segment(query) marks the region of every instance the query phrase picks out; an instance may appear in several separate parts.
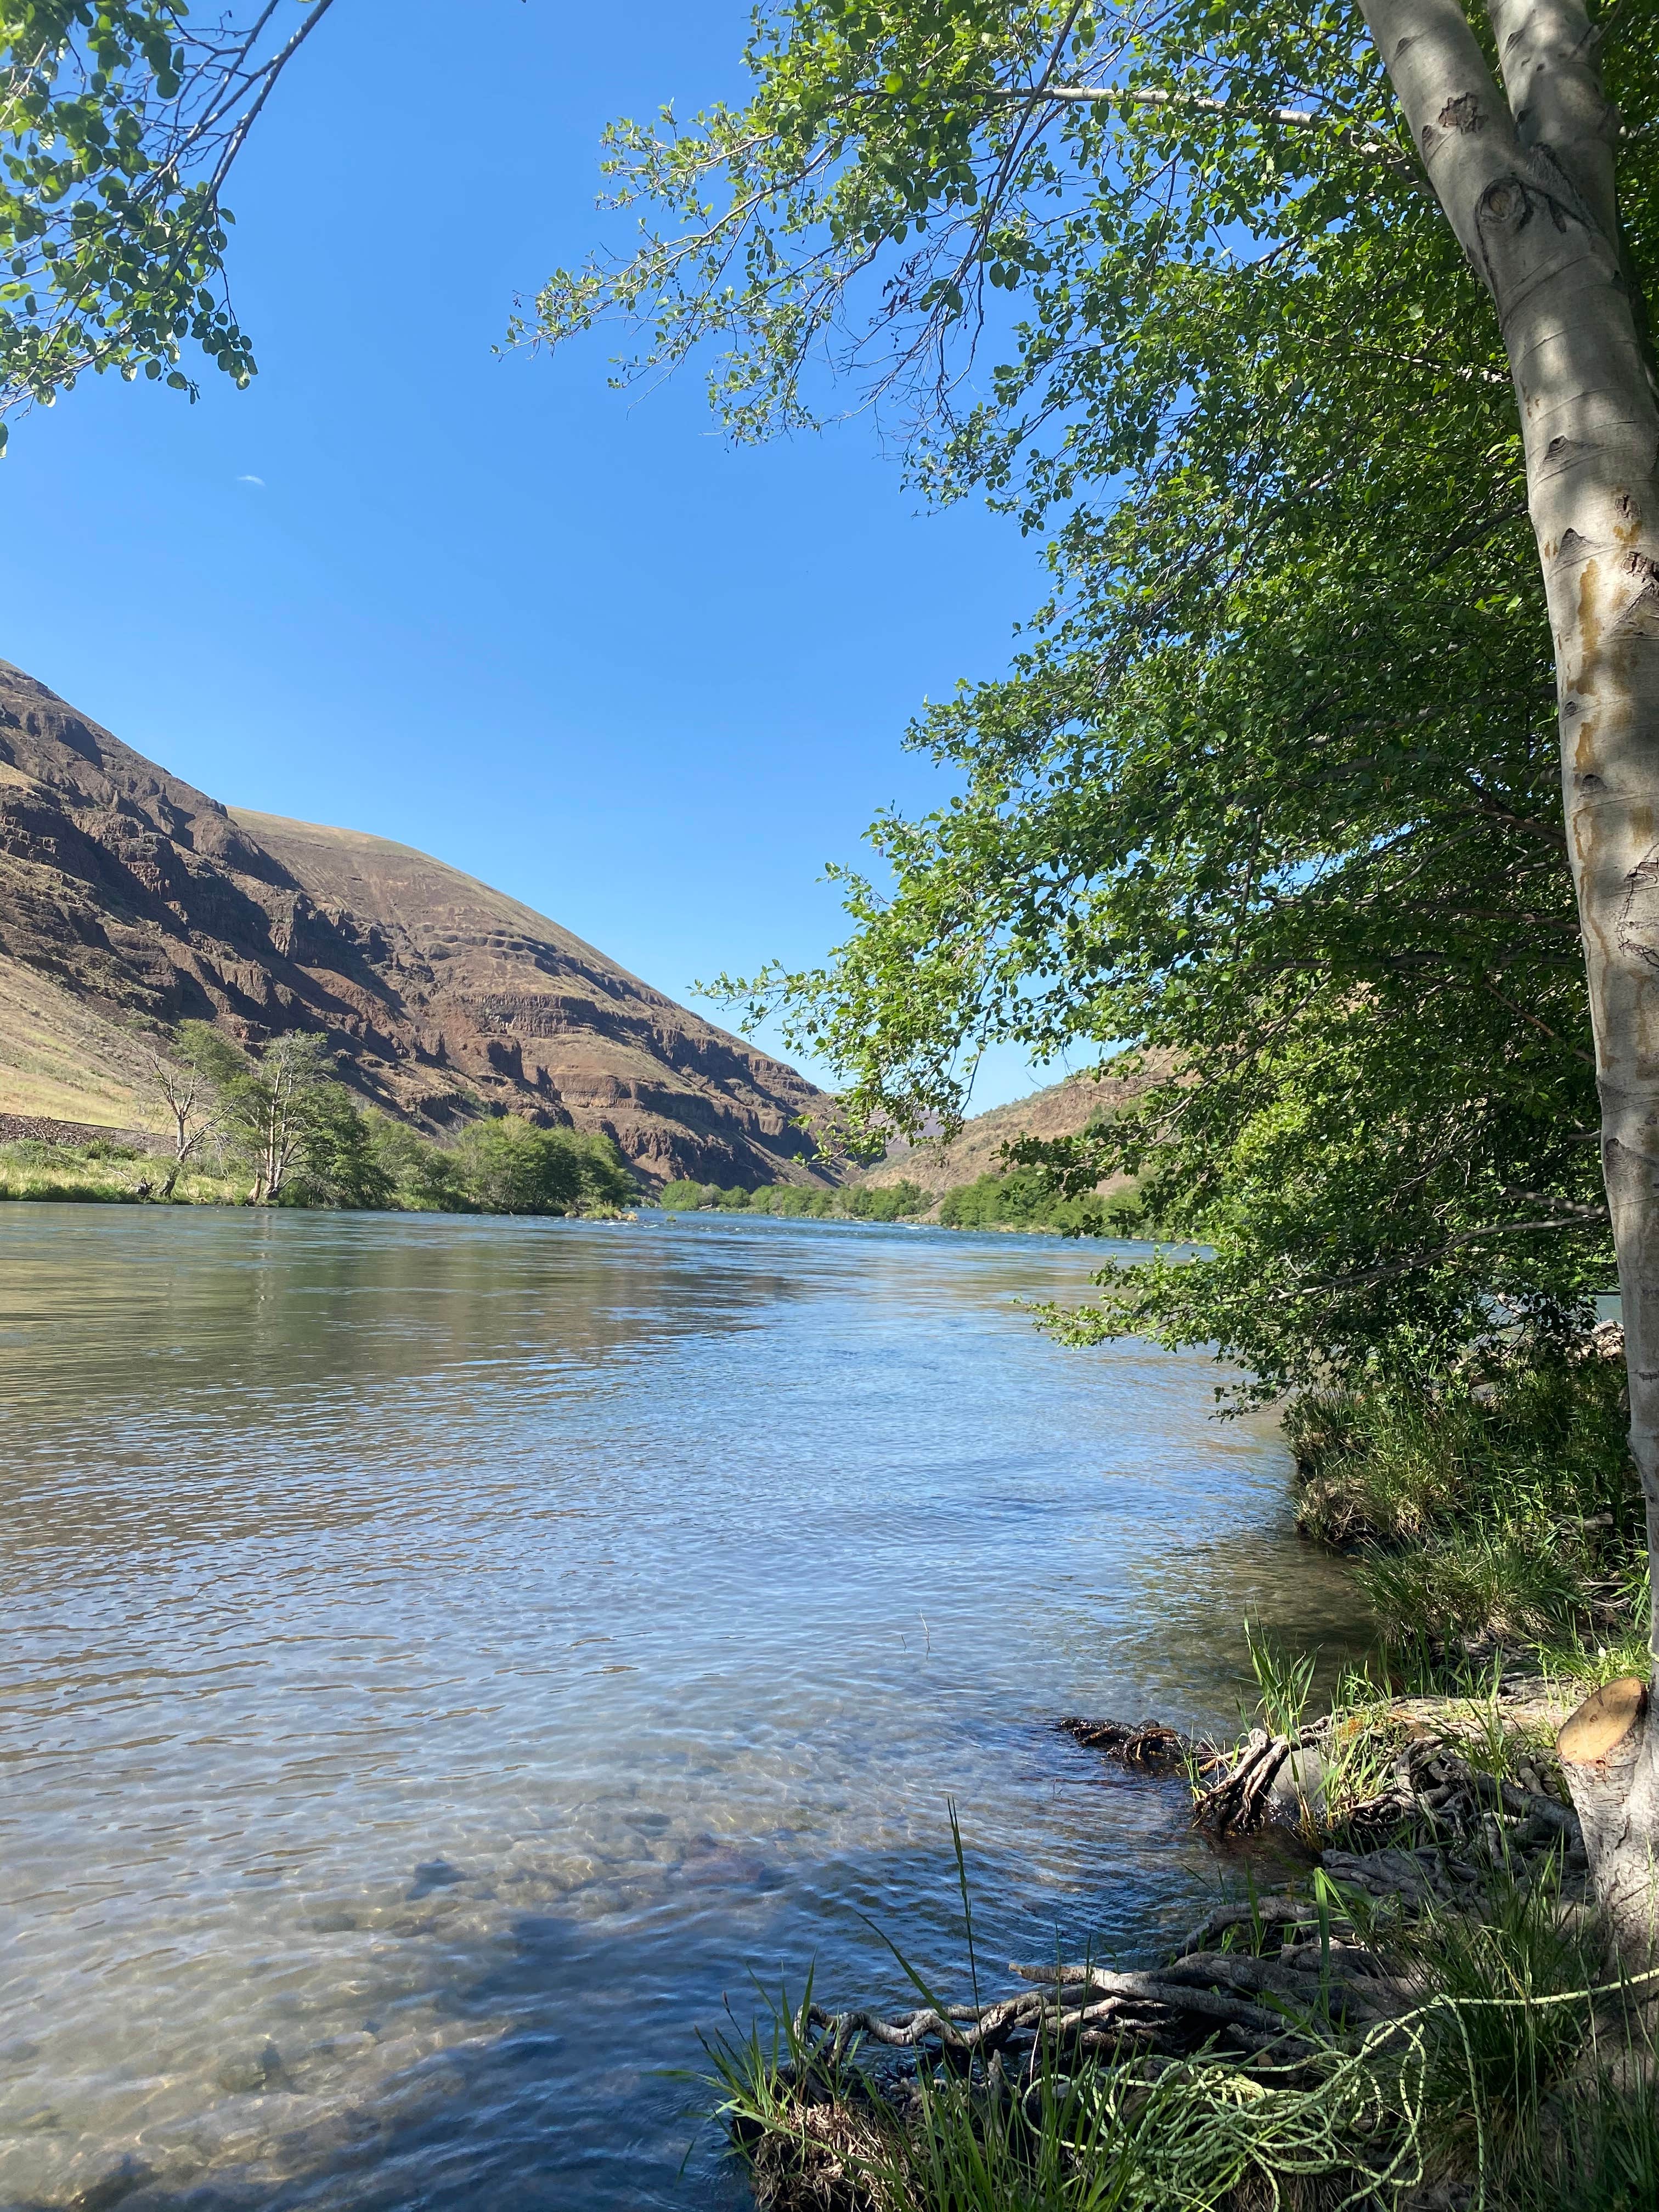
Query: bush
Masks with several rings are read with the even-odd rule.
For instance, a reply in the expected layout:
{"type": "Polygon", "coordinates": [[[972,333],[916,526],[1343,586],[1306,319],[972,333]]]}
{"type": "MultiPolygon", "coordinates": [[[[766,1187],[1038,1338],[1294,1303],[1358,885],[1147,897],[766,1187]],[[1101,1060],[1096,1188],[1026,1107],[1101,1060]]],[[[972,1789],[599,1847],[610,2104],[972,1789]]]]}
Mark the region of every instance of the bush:
{"type": "Polygon", "coordinates": [[[856,1187],[841,1194],[843,1209],[851,1218],[879,1222],[890,1222],[925,1212],[933,1203],[933,1195],[910,1179],[902,1179],[890,1185],[856,1187]]]}
{"type": "Polygon", "coordinates": [[[586,1206],[616,1206],[633,1197],[633,1185],[613,1144],[600,1133],[539,1128],[519,1117],[507,1116],[472,1126],[456,1149],[466,1194],[482,1211],[522,1215],[564,1215],[586,1206]]]}
{"type": "Polygon", "coordinates": [[[392,1206],[396,1187],[376,1145],[374,1124],[339,1083],[330,1080],[319,1085],[309,1103],[308,1125],[298,1165],[283,1184],[278,1203],[374,1211],[392,1206]]]}
{"type": "Polygon", "coordinates": [[[808,1185],[787,1184],[770,1188],[765,1194],[768,1211],[784,1218],[823,1218],[834,1211],[837,1194],[827,1189],[808,1185]]]}
{"type": "Polygon", "coordinates": [[[696,1210],[708,1202],[710,1188],[696,1181],[677,1179],[667,1183],[659,1195],[659,1203],[668,1210],[680,1212],[696,1210]]]}
{"type": "Polygon", "coordinates": [[[1106,1199],[1095,1194],[1076,1198],[1061,1196],[1052,1172],[1041,1167],[1018,1167],[1004,1174],[989,1173],[945,1194],[938,1216],[942,1225],[967,1230],[1015,1230],[1053,1232],[1070,1236],[1124,1237],[1136,1232],[1141,1207],[1136,1192],[1126,1189],[1106,1199]]]}
{"type": "Polygon", "coordinates": [[[638,1188],[614,1141],[601,1132],[574,1133],[562,1133],[577,1154],[581,1180],[581,1200],[585,1208],[611,1209],[630,1206],[639,1198],[638,1188]]]}
{"type": "Polygon", "coordinates": [[[1550,1648],[1577,1658],[1586,1640],[1614,1644],[1634,1633],[1644,1541],[1640,1494],[1628,1455],[1622,1359],[1600,1357],[1530,1358],[1494,1352],[1485,1380],[1472,1372],[1439,1389],[1419,1377],[1301,1396],[1286,1409],[1285,1427],[1298,1467],[1298,1519],[1308,1534],[1360,1550],[1358,1579],[1392,1646],[1407,1653],[1498,1641],[1550,1648]]]}
{"type": "Polygon", "coordinates": [[[472,1210],[473,1203],[466,1189],[463,1163],[456,1151],[425,1138],[406,1125],[379,1115],[370,1116],[371,1140],[377,1162],[391,1184],[391,1203],[407,1211],[464,1212],[472,1210]]]}
{"type": "Polygon", "coordinates": [[[93,1138],[75,1148],[82,1159],[89,1162],[118,1161],[132,1162],[148,1156],[137,1147],[122,1144],[112,1139],[93,1138]]]}
{"type": "Polygon", "coordinates": [[[1610,1516],[1613,1527],[1623,1530],[1640,1516],[1625,1437],[1628,1424],[1622,1359],[1594,1356],[1582,1359],[1506,1360],[1483,1381],[1474,1372],[1442,1389],[1413,1376],[1364,1389],[1304,1395],[1287,1407],[1285,1429],[1300,1469],[1299,1519],[1308,1532],[1335,1542],[1405,1540],[1455,1524],[1610,1516]]]}

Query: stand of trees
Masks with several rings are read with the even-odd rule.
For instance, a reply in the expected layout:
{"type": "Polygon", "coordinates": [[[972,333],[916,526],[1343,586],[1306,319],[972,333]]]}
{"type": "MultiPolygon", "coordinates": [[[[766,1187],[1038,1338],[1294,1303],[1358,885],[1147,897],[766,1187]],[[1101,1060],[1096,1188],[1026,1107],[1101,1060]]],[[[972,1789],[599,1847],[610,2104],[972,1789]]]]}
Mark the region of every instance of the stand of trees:
{"type": "Polygon", "coordinates": [[[600,1133],[541,1128],[512,1116],[474,1122],[451,1147],[430,1141],[406,1125],[360,1104],[337,1077],[325,1038],[310,1033],[289,1034],[245,1052],[209,1023],[185,1022],[167,1053],[153,1055],[155,1087],[172,1124],[173,1160],[160,1196],[169,1197],[184,1167],[211,1160],[252,1176],[251,1201],[257,1204],[552,1215],[614,1210],[632,1203],[637,1190],[613,1143],[600,1133]]]}
{"type": "Polygon", "coordinates": [[[768,1186],[750,1191],[738,1186],[726,1188],[680,1178],[667,1184],[659,1202],[670,1211],[716,1210],[732,1212],[745,1211],[784,1218],[834,1218],[890,1223],[925,1212],[933,1204],[933,1194],[908,1179],[881,1187],[856,1186],[840,1189],[793,1184],[768,1186]]]}
{"type": "Polygon", "coordinates": [[[1137,1199],[1125,1192],[1109,1198],[1068,1193],[1054,1170],[1042,1166],[1024,1166],[1004,1173],[990,1172],[945,1194],[938,1216],[941,1225],[963,1229],[1008,1229],[1050,1231],[1069,1236],[1123,1237],[1137,1234],[1140,1212],[1137,1199]]]}

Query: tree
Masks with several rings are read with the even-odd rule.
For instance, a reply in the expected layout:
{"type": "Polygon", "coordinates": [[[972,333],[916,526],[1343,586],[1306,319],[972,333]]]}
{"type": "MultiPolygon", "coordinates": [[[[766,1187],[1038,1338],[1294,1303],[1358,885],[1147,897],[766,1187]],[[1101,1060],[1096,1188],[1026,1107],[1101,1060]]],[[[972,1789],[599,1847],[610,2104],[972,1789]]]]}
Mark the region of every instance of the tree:
{"type": "Polygon", "coordinates": [[[581,1180],[581,1197],[584,1206],[598,1210],[617,1209],[632,1205],[639,1196],[638,1188],[614,1140],[602,1132],[569,1133],[568,1139],[574,1147],[581,1180]]]}
{"type": "Polygon", "coordinates": [[[295,1031],[276,1037],[221,1085],[222,1122],[255,1176],[252,1203],[305,1202],[307,1185],[326,1185],[340,1136],[343,1103],[350,1111],[350,1101],[331,1070],[333,1056],[325,1036],[295,1031]]]}
{"type": "Polygon", "coordinates": [[[668,1211],[683,1212],[697,1210],[708,1202],[712,1187],[691,1179],[676,1178],[667,1182],[659,1194],[659,1203],[668,1211]]]}
{"type": "Polygon", "coordinates": [[[332,0],[263,0],[192,26],[185,0],[0,0],[0,417],[33,402],[49,404],[87,371],[154,379],[196,396],[181,360],[186,341],[241,386],[255,374],[251,347],[228,299],[222,263],[231,218],[221,198],[236,157],[279,78],[332,5],[332,0]]]}
{"type": "Polygon", "coordinates": [[[382,1151],[374,1124],[338,1079],[330,1077],[311,1089],[302,1101],[296,1100],[296,1116],[305,1122],[297,1163],[282,1192],[289,1203],[374,1211],[392,1206],[396,1192],[395,1179],[382,1151]]]}
{"type": "Polygon", "coordinates": [[[149,1051],[150,1080],[160,1103],[173,1125],[173,1158],[160,1195],[170,1198],[185,1164],[198,1154],[218,1132],[221,1086],[242,1071],[242,1063],[234,1048],[210,1024],[188,1020],[179,1024],[169,1052],[149,1051]]]}
{"type": "Polygon", "coordinates": [[[376,1164],[386,1177],[395,1201],[413,1210],[445,1212],[468,1211],[471,1202],[465,1189],[462,1163],[456,1152],[422,1137],[410,1126],[378,1113],[370,1119],[371,1142],[376,1164]]]}
{"type": "Polygon", "coordinates": [[[926,1211],[932,1204],[932,1195],[909,1178],[902,1178],[890,1184],[856,1186],[841,1194],[842,1205],[852,1218],[889,1223],[926,1211]]]}
{"type": "MultiPolygon", "coordinates": [[[[1617,155],[1659,112],[1653,19],[1557,0],[1376,0],[1348,8],[1041,5],[1014,0],[801,0],[757,30],[754,100],[682,130],[618,126],[611,143],[621,201],[662,203],[672,219],[624,261],[557,276],[540,301],[540,330],[557,338],[615,311],[649,327],[637,370],[722,339],[715,396],[738,436],[814,416],[814,363],[838,357],[905,426],[917,470],[945,496],[981,483],[1035,526],[1058,508],[1056,605],[1015,686],[944,709],[927,734],[969,778],[946,817],[878,827],[899,885],[891,902],[854,881],[855,937],[826,977],[766,979],[856,1074],[866,1109],[914,1127],[929,1100],[959,1101],[962,1049],[1003,1029],[1166,1038],[1190,1057],[1139,1135],[1201,1167],[1212,1205],[1248,1190],[1236,1227],[1279,1263],[1341,1357],[1404,1328],[1407,1294],[1427,1284],[1437,1350],[1467,1329],[1494,1274],[1546,1335],[1580,1317],[1610,1218],[1629,1332],[1632,1446],[1659,1538],[1659,1016],[1649,978],[1658,961],[1659,420],[1644,298],[1656,238],[1651,177],[1617,155]],[[1330,1120],[1358,1076],[1385,1078],[1380,1139],[1330,1120]],[[1012,354],[973,399],[953,344],[991,334],[1012,354]],[[1542,804],[1545,717],[1556,721],[1567,836],[1542,804]],[[1429,1008],[1430,1097],[1415,1102],[1404,1062],[1429,1008]],[[1231,1079],[1206,1133],[1190,1054],[1231,1079]],[[1310,1267],[1285,1231],[1311,1207],[1320,1232],[1310,1267]],[[1301,1178],[1274,1226],[1274,1148],[1301,1178]],[[1024,289],[1031,319],[999,324],[999,295],[1024,289]],[[1597,1112],[1605,1194],[1588,1187],[1597,1112]]],[[[1600,1891],[1632,1948],[1647,1945],[1659,1828],[1659,1732],[1638,1717],[1620,1823],[1598,1826],[1600,1891]]],[[[1152,1292],[1180,1326],[1181,1288],[1168,1279],[1152,1292]]]]}

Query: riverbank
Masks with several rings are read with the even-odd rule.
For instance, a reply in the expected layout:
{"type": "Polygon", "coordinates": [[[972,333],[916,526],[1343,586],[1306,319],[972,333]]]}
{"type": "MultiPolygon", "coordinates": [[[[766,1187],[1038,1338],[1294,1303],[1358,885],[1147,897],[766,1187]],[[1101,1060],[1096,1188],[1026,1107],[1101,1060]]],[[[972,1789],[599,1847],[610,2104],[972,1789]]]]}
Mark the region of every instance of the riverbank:
{"type": "Polygon", "coordinates": [[[30,1200],[61,1203],[169,1204],[205,1206],[235,1206],[248,1203],[253,1188],[252,1177],[176,1168],[174,1163],[137,1145],[98,1137],[77,1143],[24,1136],[0,1143],[0,1200],[30,1200]]]}
{"type": "MultiPolygon", "coordinates": [[[[257,1178],[246,1170],[181,1165],[155,1145],[129,1140],[119,1134],[76,1140],[27,1136],[0,1141],[0,1201],[240,1207],[260,1202],[257,1178]]],[[[416,1213],[574,1214],[584,1219],[620,1220],[637,1218],[621,1199],[620,1164],[602,1188],[610,1194],[567,1195],[558,1204],[533,1193],[522,1203],[513,1190],[467,1189],[459,1176],[380,1174],[352,1200],[343,1195],[325,1200],[298,1181],[276,1203],[311,1206],[333,1212],[386,1211],[416,1213]]],[[[421,1153],[437,1154],[439,1147],[425,1145],[416,1153],[411,1151],[417,1170],[424,1164],[421,1153]]]]}
{"type": "Polygon", "coordinates": [[[1236,2212],[1272,2203],[1448,2208],[1482,2202],[1494,2212],[1631,2212],[1659,2198],[1659,2136],[1639,1992],[1620,1984],[1585,1902],[1583,1856],[1539,1715],[1559,1711],[1560,1685],[1510,1684],[1487,1699],[1375,1701],[1363,1712],[1339,1707],[1305,1733],[1302,1765],[1324,1772],[1330,1796],[1269,1839],[1231,1839],[1245,1894],[1217,1909],[1164,1961],[1129,1972],[1087,1958],[996,1968],[975,1960],[959,1991],[933,1993],[902,2016],[828,2011],[811,2002],[715,2057],[721,2115],[751,2160],[759,2203],[770,2212],[1036,2212],[1088,2204],[1236,2212]]]}
{"type": "Polygon", "coordinates": [[[1644,1990],[1622,1984],[1590,1903],[1584,1845],[1555,1745],[1560,1723],[1597,1685],[1648,1668],[1640,1507],[1625,1451],[1618,1333],[1601,1332],[1573,1358],[1490,1370],[1437,1392],[1334,1395],[1291,1409],[1300,1519],[1310,1541],[1345,1547],[1379,1623],[1378,1649],[1316,1720],[1307,1717],[1314,1663],[1249,1638],[1260,1697],[1255,1727],[1235,1744],[1193,1743],[1161,1727],[1066,1721],[1068,1733],[1152,1785],[1190,1791],[1194,1825],[1209,1836],[1234,1893],[1174,1952],[1128,1972],[1085,1955],[1010,1967],[975,1956],[965,1882],[969,1954],[960,1984],[897,2017],[829,2009],[810,1992],[745,2042],[714,2045],[715,2102],[766,2207],[784,2212],[969,2212],[1104,2205],[1249,2212],[1272,2203],[1323,2212],[1340,2203],[1517,2212],[1629,2212],[1659,2200],[1659,2131],[1644,1990]]]}

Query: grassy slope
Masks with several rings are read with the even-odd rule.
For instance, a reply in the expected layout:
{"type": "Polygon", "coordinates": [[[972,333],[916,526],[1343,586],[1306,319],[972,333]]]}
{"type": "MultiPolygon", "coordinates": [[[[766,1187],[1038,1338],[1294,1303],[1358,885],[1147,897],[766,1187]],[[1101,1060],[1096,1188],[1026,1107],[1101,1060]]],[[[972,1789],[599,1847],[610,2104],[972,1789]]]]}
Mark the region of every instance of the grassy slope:
{"type": "Polygon", "coordinates": [[[112,1127],[144,1126],[149,1116],[143,1045],[130,1030],[23,963],[0,954],[0,1112],[112,1127]]]}
{"type": "MultiPolygon", "coordinates": [[[[170,1163],[155,1158],[132,1155],[123,1147],[47,1146],[26,1140],[0,1145],[0,1200],[140,1203],[159,1201],[170,1163]]],[[[250,1196],[250,1177],[188,1170],[178,1176],[168,1202],[176,1204],[239,1205],[250,1196]]]]}

